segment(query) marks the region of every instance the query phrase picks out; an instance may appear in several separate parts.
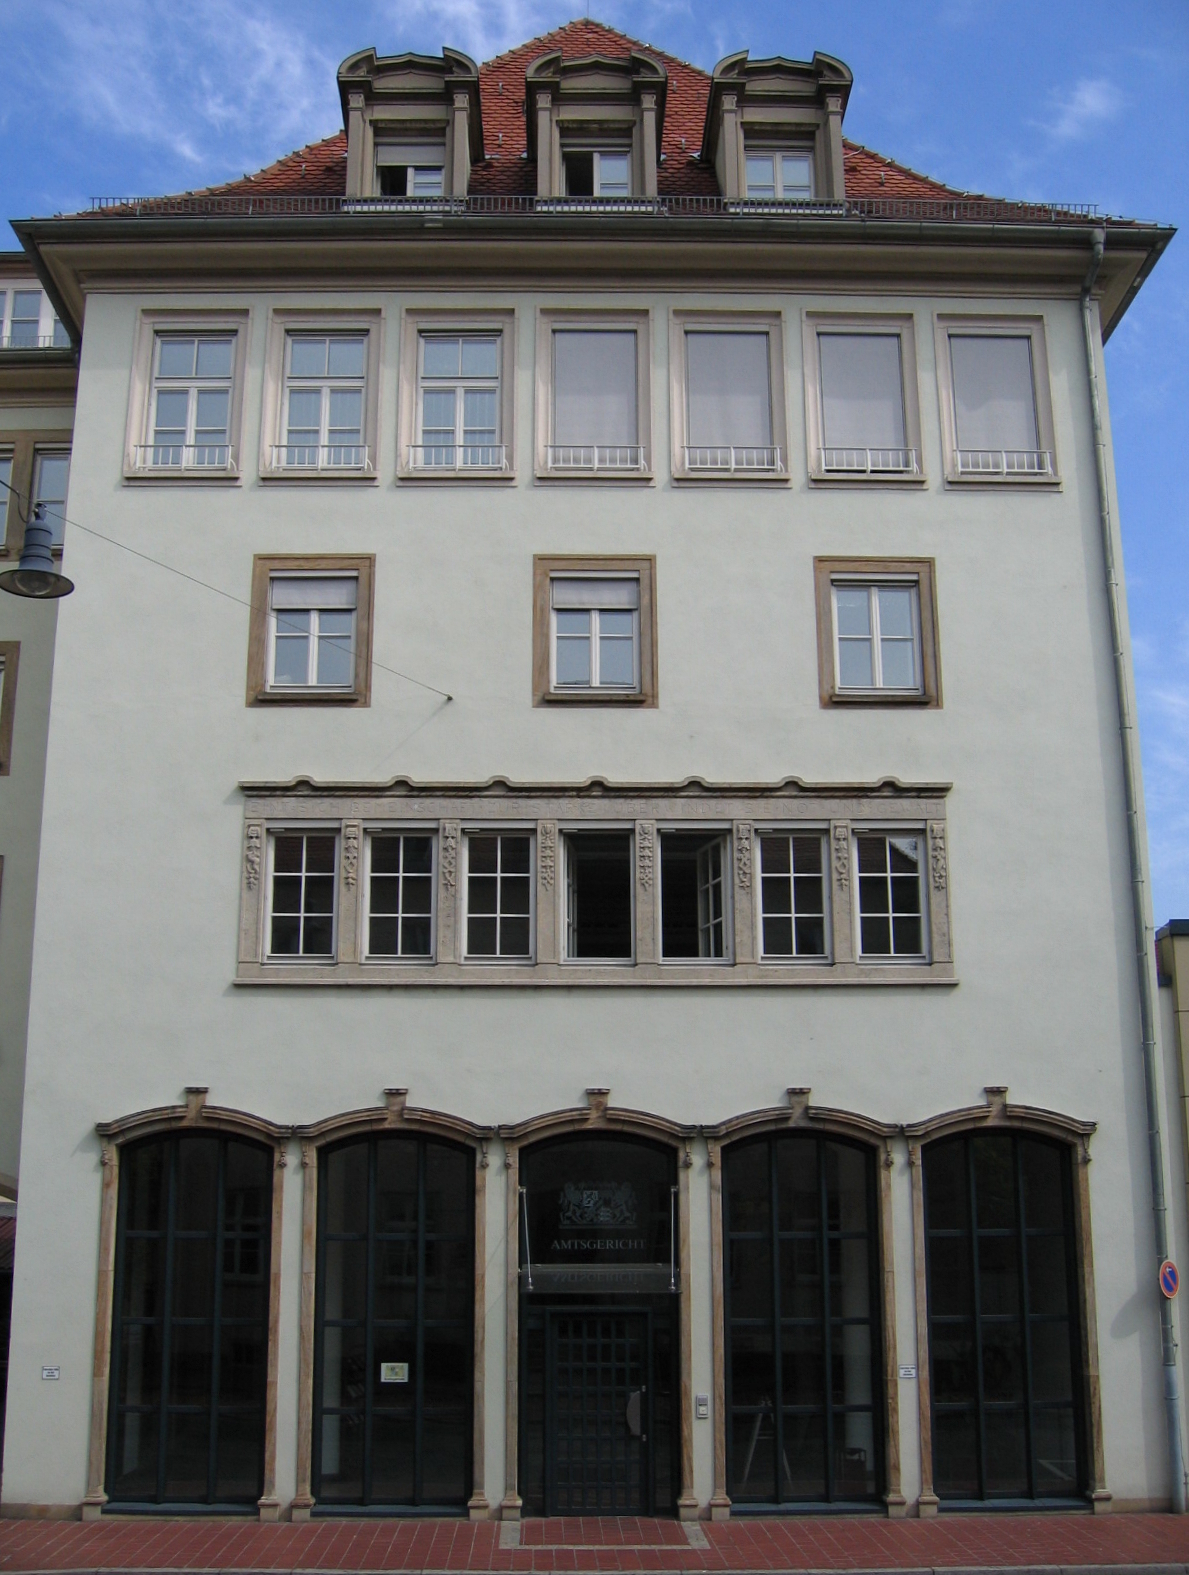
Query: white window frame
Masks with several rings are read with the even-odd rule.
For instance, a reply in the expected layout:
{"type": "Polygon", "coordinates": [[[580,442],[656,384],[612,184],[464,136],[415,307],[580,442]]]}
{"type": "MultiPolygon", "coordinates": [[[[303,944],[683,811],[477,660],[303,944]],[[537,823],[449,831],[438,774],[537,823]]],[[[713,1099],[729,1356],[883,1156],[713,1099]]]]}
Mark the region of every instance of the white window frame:
{"type": "Polygon", "coordinates": [[[536,377],[536,477],[539,481],[606,484],[651,484],[654,478],[651,409],[652,324],[650,311],[587,310],[542,308],[537,314],[536,377]],[[554,332],[633,332],[636,337],[636,445],[616,445],[614,449],[593,445],[554,445],[554,332]]]}
{"type": "MultiPolygon", "coordinates": [[[[460,925],[459,954],[467,967],[498,966],[527,967],[535,966],[537,953],[537,854],[535,826],[512,821],[495,823],[467,822],[460,828],[460,896],[458,908],[460,925]],[[529,901],[528,919],[529,949],[527,954],[473,953],[469,952],[470,886],[470,849],[472,836],[525,837],[529,845],[528,873],[529,901]]],[[[497,921],[504,917],[501,908],[497,913],[497,921]]],[[[523,918],[523,914],[509,914],[508,917],[523,918]]],[[[499,891],[498,881],[503,875],[497,875],[497,903],[499,891]]],[[[497,945],[500,932],[497,926],[497,945]]]]}
{"type": "MultiPolygon", "coordinates": [[[[421,824],[368,824],[363,827],[364,855],[360,956],[364,963],[409,966],[430,966],[436,963],[438,952],[438,935],[439,823],[421,824]],[[430,948],[428,953],[372,952],[370,945],[372,910],[372,853],[374,838],[411,837],[428,837],[431,846],[430,891],[430,948]]],[[[400,915],[380,915],[385,918],[397,918],[398,944],[404,915],[403,900],[405,874],[402,843],[400,885],[402,906],[400,915]]]]}
{"type": "MultiPolygon", "coordinates": [[[[793,826],[786,823],[756,824],[754,831],[754,889],[755,955],[760,964],[780,966],[814,966],[833,965],[834,958],[832,902],[832,876],[830,862],[829,827],[811,824],[793,826]],[[789,916],[793,948],[790,953],[766,952],[764,945],[763,853],[762,840],[766,837],[778,837],[790,842],[790,912],[789,916]],[[824,949],[821,953],[797,952],[796,947],[796,874],[791,843],[798,837],[816,837],[821,845],[822,914],[824,949]]],[[[775,872],[775,878],[784,878],[783,872],[775,872]]],[[[799,916],[817,918],[817,914],[799,916]]]]}
{"type": "Polygon", "coordinates": [[[833,642],[835,692],[846,695],[877,696],[893,695],[923,697],[925,688],[920,580],[918,575],[856,575],[833,574],[830,583],[833,642]],[[911,687],[882,683],[882,655],[878,590],[887,588],[908,589],[912,594],[913,628],[913,662],[916,681],[911,687]],[[837,592],[840,588],[867,591],[873,680],[871,685],[844,685],[841,676],[841,644],[837,608],[837,592]]]}
{"type": "Polygon", "coordinates": [[[808,474],[812,485],[868,485],[921,487],[927,483],[922,443],[918,364],[914,315],[909,314],[844,313],[805,311],[802,316],[802,333],[808,474]],[[826,451],[819,336],[829,334],[895,336],[899,338],[905,446],[903,450],[857,450],[826,451]]]}
{"type": "Polygon", "coordinates": [[[376,141],[374,147],[375,176],[374,181],[375,195],[383,201],[439,204],[446,195],[446,144],[444,138],[439,142],[407,142],[385,139],[376,141]],[[402,166],[406,168],[406,192],[402,194],[381,193],[381,169],[402,166]],[[417,175],[436,170],[438,177],[437,190],[433,192],[417,192],[417,175]]]}
{"type": "Polygon", "coordinates": [[[746,202],[786,203],[813,202],[817,197],[816,160],[813,146],[809,144],[793,144],[775,146],[762,143],[744,143],[744,188],[746,202]],[[774,193],[772,198],[752,197],[747,167],[749,158],[769,158],[773,159],[774,193]],[[809,171],[809,191],[807,196],[799,195],[787,196],[784,190],[784,175],[783,162],[786,155],[807,160],[809,171]]]}
{"type": "MultiPolygon", "coordinates": [[[[358,664],[358,646],[360,631],[359,603],[362,592],[358,571],[310,570],[273,570],[268,576],[269,596],[267,615],[266,685],[268,694],[304,696],[335,695],[353,695],[356,690],[355,676],[358,664]],[[320,684],[313,678],[304,685],[277,683],[275,677],[278,611],[273,605],[272,590],[276,580],[309,580],[341,579],[353,581],[357,598],[352,613],[350,666],[351,677],[346,684],[320,684]]],[[[316,673],[320,613],[342,609],[302,609],[311,613],[311,623],[308,636],[307,673],[316,673]]]]}
{"type": "Polygon", "coordinates": [[[159,325],[152,333],[150,376],[142,441],[133,449],[136,470],[149,473],[233,473],[235,469],[233,431],[237,352],[237,330],[233,328],[171,329],[159,325]],[[160,348],[164,342],[188,339],[230,341],[230,370],[226,376],[202,378],[196,372],[186,378],[162,379],[159,369],[160,348]],[[228,397],[227,441],[223,444],[195,444],[198,392],[208,389],[226,390],[228,397]],[[157,395],[160,390],[180,392],[184,390],[188,397],[186,425],[181,445],[155,442],[157,395]]]}
{"type": "Polygon", "coordinates": [[[241,441],[246,357],[251,321],[250,311],[167,310],[144,310],[138,316],[127,414],[123,478],[126,484],[145,485],[224,486],[241,484],[241,441]],[[229,461],[225,467],[184,465],[175,467],[145,464],[151,448],[157,335],[169,337],[233,337],[231,389],[228,430],[229,461]]]}
{"type": "Polygon", "coordinates": [[[790,480],[787,415],[787,376],[783,314],[779,312],[706,312],[694,310],[673,310],[670,315],[670,413],[672,477],[675,482],[736,485],[789,486],[790,480]],[[686,334],[710,332],[737,333],[768,333],[768,349],[771,444],[753,450],[720,448],[694,452],[688,446],[688,382],[686,334]]]}
{"type": "Polygon", "coordinates": [[[506,448],[501,435],[504,336],[500,330],[475,331],[423,328],[417,334],[417,378],[414,441],[409,450],[408,462],[411,469],[431,473],[449,473],[504,472],[507,467],[506,448]],[[461,347],[459,374],[427,376],[424,366],[427,341],[457,339],[460,345],[467,340],[494,342],[496,349],[496,371],[493,377],[461,372],[461,347]],[[453,438],[450,443],[426,444],[424,430],[424,396],[427,390],[449,388],[455,393],[453,438]],[[495,396],[495,433],[492,443],[466,444],[464,423],[465,395],[468,390],[493,391],[495,396]]]}
{"type": "MultiPolygon", "coordinates": [[[[259,478],[271,485],[376,485],[378,469],[377,456],[381,396],[380,371],[383,314],[380,308],[306,310],[273,307],[268,320],[260,443],[259,478]],[[364,337],[362,464],[286,465],[289,344],[290,337],[364,337]]],[[[323,398],[321,416],[323,432],[328,418],[329,400],[323,398]]],[[[332,383],[334,379],[298,379],[298,384],[332,383]]]]}
{"type": "MultiPolygon", "coordinates": [[[[303,823],[269,825],[266,834],[265,879],[264,884],[262,957],[271,965],[294,966],[333,966],[338,962],[340,909],[341,824],[303,823]],[[307,837],[311,835],[327,835],[332,837],[334,846],[334,866],[331,874],[332,886],[331,945],[328,953],[278,953],[271,950],[274,909],[274,887],[276,838],[288,835],[307,837]]],[[[306,876],[303,851],[303,904],[301,917],[304,918],[304,884],[306,876]]]]}
{"type": "MultiPolygon", "coordinates": [[[[62,458],[66,459],[67,495],[69,490],[71,455],[71,447],[67,445],[38,444],[34,449],[32,475],[30,489],[30,505],[46,501],[41,495],[41,475],[43,461],[49,458],[62,458]]],[[[52,545],[54,549],[62,549],[64,545],[67,497],[61,500],[61,515],[62,527],[60,536],[55,529],[52,545]]],[[[46,519],[52,528],[52,520],[46,519]]]]}
{"type": "Polygon", "coordinates": [[[368,364],[368,335],[366,330],[336,327],[324,329],[288,327],[285,334],[279,442],[273,447],[272,468],[285,474],[312,471],[318,473],[367,472],[373,465],[373,457],[367,443],[368,364]],[[362,370],[360,374],[335,374],[329,371],[306,376],[293,373],[291,366],[293,350],[298,343],[324,341],[329,345],[335,341],[359,343],[362,351],[362,370]],[[330,409],[335,391],[360,393],[360,443],[332,443],[330,439],[330,409]],[[291,443],[290,401],[294,393],[310,393],[316,389],[319,394],[319,425],[316,444],[291,443]]]}
{"type": "Polygon", "coordinates": [[[507,485],[516,482],[515,417],[516,413],[517,311],[502,307],[482,308],[466,314],[455,309],[415,306],[402,309],[398,409],[398,481],[431,485],[507,485]],[[421,335],[468,338],[499,337],[499,369],[497,407],[499,462],[490,466],[426,466],[415,451],[420,443],[421,421],[421,335]]]}
{"type": "Polygon", "coordinates": [[[624,202],[632,200],[636,194],[634,190],[633,151],[630,142],[619,146],[608,144],[589,145],[582,142],[566,140],[562,145],[561,156],[563,195],[576,202],[591,200],[610,202],[624,202]],[[568,190],[568,161],[571,155],[590,153],[593,161],[593,195],[576,194],[572,197],[568,190]],[[604,157],[625,159],[627,168],[627,191],[605,196],[601,190],[601,162],[604,157]]]}
{"type": "MultiPolygon", "coordinates": [[[[69,334],[53,307],[47,294],[36,280],[0,279],[0,350],[68,349],[72,346],[69,334]],[[11,340],[15,306],[15,297],[18,292],[40,295],[35,344],[30,346],[12,344],[11,340]]],[[[24,317],[19,321],[32,322],[32,318],[24,317]]]]}
{"type": "Polygon", "coordinates": [[[607,695],[639,695],[641,691],[641,577],[639,573],[585,573],[578,571],[552,572],[549,577],[549,636],[550,694],[607,695]],[[553,585],[568,580],[588,581],[592,580],[634,584],[636,591],[636,605],[633,612],[632,644],[633,676],[631,685],[602,683],[599,676],[599,635],[600,616],[603,611],[621,612],[629,609],[616,607],[562,610],[589,611],[591,619],[589,636],[591,678],[587,684],[560,684],[557,677],[557,652],[558,648],[557,611],[553,601],[553,585]]]}
{"type": "Polygon", "coordinates": [[[934,318],[935,344],[945,477],[947,485],[982,485],[1060,488],[1061,480],[1056,444],[1045,319],[1040,316],[938,314],[934,318]],[[960,450],[958,439],[950,341],[953,336],[1025,338],[1029,339],[1035,417],[1040,447],[1034,451],[960,450]]]}
{"type": "Polygon", "coordinates": [[[637,927],[636,877],[635,873],[636,841],[634,824],[620,822],[558,823],[559,863],[560,877],[557,882],[559,905],[557,934],[559,963],[565,968],[591,967],[600,970],[607,968],[633,968],[637,964],[639,947],[637,927]],[[575,957],[570,954],[572,924],[570,899],[572,885],[571,860],[572,838],[593,835],[620,835],[627,838],[628,853],[631,950],[629,956],[622,958],[575,957]]]}
{"type": "MultiPolygon", "coordinates": [[[[929,965],[931,958],[931,923],[928,869],[928,839],[926,826],[916,824],[895,825],[859,822],[852,825],[850,837],[850,859],[852,874],[854,942],[854,954],[857,962],[867,966],[891,966],[920,967],[929,965]],[[862,942],[862,880],[873,878],[860,875],[858,854],[859,840],[864,837],[881,837],[887,840],[916,838],[920,853],[917,879],[918,885],[918,920],[920,927],[922,950],[915,953],[865,952],[862,942]]],[[[893,916],[889,906],[888,918],[890,938],[894,944],[893,916]]],[[[890,870],[884,878],[891,882],[890,870]]]]}
{"type": "MultiPolygon", "coordinates": [[[[729,967],[735,964],[734,926],[733,922],[734,886],[732,857],[733,843],[731,828],[710,823],[705,826],[668,822],[657,826],[656,878],[657,882],[656,918],[658,962],[667,967],[729,967]],[[692,836],[701,835],[718,846],[720,854],[720,876],[722,907],[723,952],[720,957],[710,954],[693,957],[669,957],[664,952],[664,842],[665,836],[692,836]]],[[[699,867],[697,878],[699,910],[698,920],[699,936],[704,928],[701,909],[702,889],[701,871],[699,867]]]]}

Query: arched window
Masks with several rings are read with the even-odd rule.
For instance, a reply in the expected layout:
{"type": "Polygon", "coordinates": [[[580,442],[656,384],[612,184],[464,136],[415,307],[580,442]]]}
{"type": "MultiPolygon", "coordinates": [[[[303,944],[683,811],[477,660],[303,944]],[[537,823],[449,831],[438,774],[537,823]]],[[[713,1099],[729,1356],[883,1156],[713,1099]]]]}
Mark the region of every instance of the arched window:
{"type": "Polygon", "coordinates": [[[463,1510],[470,1490],[474,1266],[474,1155],[467,1147],[417,1136],[365,1136],[325,1148],[320,1155],[314,1394],[314,1496],[318,1504],[463,1510]]]}
{"type": "Polygon", "coordinates": [[[836,1138],[776,1133],[728,1145],[723,1153],[728,1491],[733,1504],[786,1505],[875,1499],[883,1485],[877,1280],[879,1264],[874,1153],[868,1147],[836,1138]]]}
{"type": "Polygon", "coordinates": [[[1070,1151],[1068,1145],[1022,1132],[969,1132],[927,1144],[923,1150],[931,1376],[934,1487],[941,1500],[1076,1498],[1085,1480],[1082,1409],[1076,1375],[1079,1368],[1079,1332],[1070,1151]]]}
{"type": "Polygon", "coordinates": [[[263,1485],[273,1153],[263,1145],[230,1136],[173,1134],[128,1143],[121,1155],[115,1269],[112,1367],[106,1490],[112,1504],[247,1505],[257,1501],[263,1485]]]}

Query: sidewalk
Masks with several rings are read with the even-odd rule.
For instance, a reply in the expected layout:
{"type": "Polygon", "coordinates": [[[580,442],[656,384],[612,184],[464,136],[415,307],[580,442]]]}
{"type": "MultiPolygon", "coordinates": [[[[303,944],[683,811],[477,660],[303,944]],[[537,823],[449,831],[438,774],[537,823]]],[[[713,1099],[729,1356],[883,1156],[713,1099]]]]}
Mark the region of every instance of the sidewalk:
{"type": "Polygon", "coordinates": [[[1189,1518],[1166,1515],[1073,1515],[1040,1514],[952,1515],[924,1521],[855,1516],[736,1520],[723,1524],[630,1518],[471,1523],[453,1520],[320,1520],[307,1524],[262,1524],[250,1520],[105,1518],[98,1523],[0,1520],[0,1575],[28,1572],[171,1571],[482,1571],[505,1572],[644,1571],[722,1571],[1057,1570],[1153,1567],[1189,1575],[1189,1518]]]}

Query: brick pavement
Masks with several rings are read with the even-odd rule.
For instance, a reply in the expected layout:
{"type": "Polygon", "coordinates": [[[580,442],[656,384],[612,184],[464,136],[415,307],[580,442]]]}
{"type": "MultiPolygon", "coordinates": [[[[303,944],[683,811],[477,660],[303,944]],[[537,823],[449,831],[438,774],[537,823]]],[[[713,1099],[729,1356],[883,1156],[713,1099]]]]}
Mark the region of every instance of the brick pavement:
{"type": "Polygon", "coordinates": [[[207,1571],[323,1572],[336,1571],[488,1571],[519,1575],[552,1575],[556,1572],[699,1572],[1000,1570],[1156,1567],[1189,1575],[1189,1516],[1037,1514],[953,1514],[926,1521],[857,1516],[739,1519],[723,1524],[695,1523],[688,1527],[671,1520],[619,1519],[525,1520],[512,1547],[513,1526],[452,1520],[318,1520],[304,1525],[263,1525],[250,1519],[106,1517],[97,1523],[0,1520],[0,1575],[22,1575],[26,1572],[207,1571]]]}

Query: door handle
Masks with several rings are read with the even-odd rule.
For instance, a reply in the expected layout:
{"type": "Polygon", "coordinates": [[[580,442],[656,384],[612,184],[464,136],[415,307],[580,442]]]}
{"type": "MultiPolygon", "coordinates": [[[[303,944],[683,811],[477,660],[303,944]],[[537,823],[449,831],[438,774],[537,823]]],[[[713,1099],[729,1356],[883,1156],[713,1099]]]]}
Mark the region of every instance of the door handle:
{"type": "Polygon", "coordinates": [[[633,1437],[640,1438],[642,1434],[641,1421],[641,1410],[642,1390],[635,1390],[630,1394],[625,1407],[625,1420],[629,1432],[633,1437]]]}

